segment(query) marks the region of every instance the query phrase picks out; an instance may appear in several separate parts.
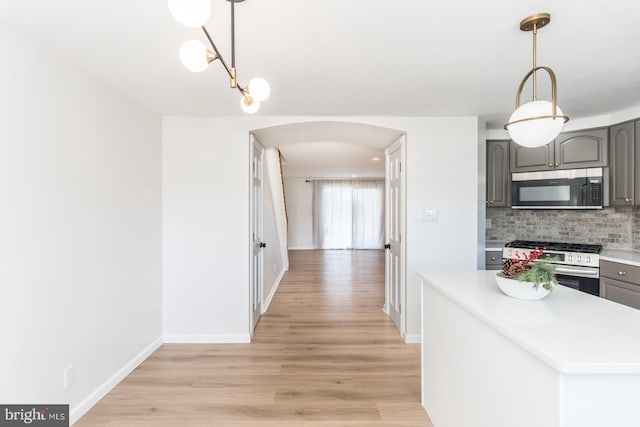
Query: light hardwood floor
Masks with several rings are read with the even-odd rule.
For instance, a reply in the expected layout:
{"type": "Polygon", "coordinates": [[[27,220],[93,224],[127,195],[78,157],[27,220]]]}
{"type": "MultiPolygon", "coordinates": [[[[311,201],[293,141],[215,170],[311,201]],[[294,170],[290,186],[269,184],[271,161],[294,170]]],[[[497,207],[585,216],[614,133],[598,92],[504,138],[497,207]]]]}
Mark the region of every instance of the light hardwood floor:
{"type": "Polygon", "coordinates": [[[384,292],[384,251],[363,251],[291,251],[290,256],[290,271],[286,273],[269,309],[259,321],[252,344],[190,345],[163,345],[78,422],[76,426],[240,426],[319,427],[432,426],[420,403],[420,345],[405,345],[393,323],[383,314],[384,292]]]}

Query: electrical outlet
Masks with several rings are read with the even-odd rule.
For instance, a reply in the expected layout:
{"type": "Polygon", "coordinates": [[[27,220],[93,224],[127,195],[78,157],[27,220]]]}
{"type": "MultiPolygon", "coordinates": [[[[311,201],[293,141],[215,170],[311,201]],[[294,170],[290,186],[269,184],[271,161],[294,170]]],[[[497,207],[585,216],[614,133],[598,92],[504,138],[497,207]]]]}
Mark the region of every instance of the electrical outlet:
{"type": "Polygon", "coordinates": [[[70,365],[64,369],[64,388],[66,389],[70,387],[74,384],[75,380],[75,367],[74,365],[70,365]]]}

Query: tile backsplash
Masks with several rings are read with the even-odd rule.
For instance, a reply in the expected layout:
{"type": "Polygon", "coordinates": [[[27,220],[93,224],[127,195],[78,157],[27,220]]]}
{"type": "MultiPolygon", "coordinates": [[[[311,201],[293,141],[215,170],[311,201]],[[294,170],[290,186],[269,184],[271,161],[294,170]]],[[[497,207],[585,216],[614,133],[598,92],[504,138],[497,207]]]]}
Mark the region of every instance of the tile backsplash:
{"type": "Polygon", "coordinates": [[[486,210],[487,224],[492,224],[486,231],[486,239],[488,244],[492,241],[531,240],[554,241],[574,243],[582,243],[601,244],[604,248],[619,249],[631,249],[640,250],[640,207],[610,207],[599,210],[522,210],[507,208],[491,208],[486,210]]]}

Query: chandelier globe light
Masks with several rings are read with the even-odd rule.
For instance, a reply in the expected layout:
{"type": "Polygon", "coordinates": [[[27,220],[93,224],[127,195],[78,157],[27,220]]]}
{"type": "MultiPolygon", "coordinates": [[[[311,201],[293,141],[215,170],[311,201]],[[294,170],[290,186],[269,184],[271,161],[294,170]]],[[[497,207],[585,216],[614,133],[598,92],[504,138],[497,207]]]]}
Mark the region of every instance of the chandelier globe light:
{"type": "Polygon", "coordinates": [[[252,114],[258,111],[260,107],[260,101],[251,97],[247,96],[245,96],[240,99],[240,104],[242,109],[245,113],[252,114]]]}
{"type": "Polygon", "coordinates": [[[201,27],[210,19],[211,13],[211,0],[169,0],[168,3],[170,12],[177,21],[182,25],[189,28],[196,28],[201,27]]]}
{"type": "Polygon", "coordinates": [[[508,131],[511,138],[515,143],[525,147],[537,147],[546,145],[558,136],[569,117],[564,115],[557,104],[557,83],[555,73],[547,66],[537,66],[536,56],[537,52],[537,30],[547,25],[550,21],[550,15],[546,13],[538,13],[522,20],[519,27],[523,31],[531,31],[533,35],[533,67],[525,76],[521,82],[516,95],[516,109],[512,114],[508,123],[504,125],[504,129],[508,131]],[[551,101],[537,99],[537,71],[545,71],[549,76],[551,83],[551,101]],[[531,76],[532,82],[532,101],[521,105],[520,100],[523,88],[531,76]]]}
{"type": "Polygon", "coordinates": [[[260,103],[268,98],[270,94],[270,86],[264,78],[259,77],[252,79],[248,85],[243,87],[237,83],[237,72],[235,64],[235,3],[240,3],[246,0],[227,0],[231,5],[231,67],[225,61],[205,26],[211,15],[211,0],[168,0],[169,11],[179,23],[188,28],[201,28],[212,50],[208,49],[206,45],[197,40],[187,40],[181,46],[179,52],[180,61],[189,70],[193,72],[201,72],[207,69],[209,64],[218,59],[230,77],[230,87],[239,91],[241,95],[240,104],[243,111],[250,114],[255,113],[260,107],[260,103]]]}
{"type": "Polygon", "coordinates": [[[196,72],[201,72],[207,69],[209,64],[206,56],[207,48],[203,43],[197,40],[187,40],[181,46],[179,52],[179,56],[182,63],[189,71],[196,72]]]}

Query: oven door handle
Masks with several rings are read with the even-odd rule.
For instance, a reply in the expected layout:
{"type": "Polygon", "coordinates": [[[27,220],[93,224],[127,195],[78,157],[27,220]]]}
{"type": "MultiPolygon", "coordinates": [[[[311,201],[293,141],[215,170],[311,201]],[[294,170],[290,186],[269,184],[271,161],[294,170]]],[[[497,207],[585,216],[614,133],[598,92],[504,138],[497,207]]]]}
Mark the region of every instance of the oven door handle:
{"type": "Polygon", "coordinates": [[[599,273],[598,269],[574,269],[562,267],[556,267],[556,273],[559,274],[575,275],[587,277],[588,276],[593,276],[598,277],[599,273]]]}

